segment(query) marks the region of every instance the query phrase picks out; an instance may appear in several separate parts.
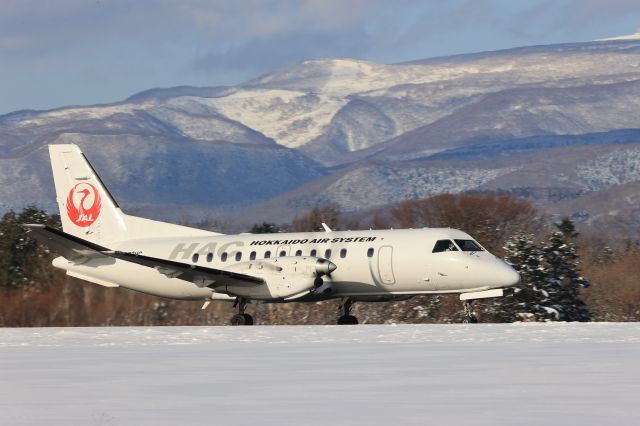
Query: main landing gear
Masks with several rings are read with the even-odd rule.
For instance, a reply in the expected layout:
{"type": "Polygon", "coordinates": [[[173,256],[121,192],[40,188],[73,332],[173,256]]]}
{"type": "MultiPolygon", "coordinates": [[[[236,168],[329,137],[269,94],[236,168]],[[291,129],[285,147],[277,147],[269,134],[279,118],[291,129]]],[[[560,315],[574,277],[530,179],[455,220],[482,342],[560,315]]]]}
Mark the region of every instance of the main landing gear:
{"type": "Polygon", "coordinates": [[[349,314],[353,303],[353,301],[349,298],[344,298],[342,303],[339,308],[339,311],[342,315],[338,318],[337,323],[339,325],[358,325],[358,319],[354,316],[349,314]]]}
{"type": "Polygon", "coordinates": [[[462,322],[463,323],[476,323],[478,322],[477,318],[474,313],[472,308],[472,304],[473,300],[466,300],[463,302],[464,312],[464,316],[462,322]]]}
{"type": "Polygon", "coordinates": [[[239,313],[233,316],[230,322],[232,326],[238,326],[253,325],[254,322],[252,317],[248,314],[245,313],[247,302],[245,298],[238,297],[234,303],[234,307],[238,306],[239,313]]]}

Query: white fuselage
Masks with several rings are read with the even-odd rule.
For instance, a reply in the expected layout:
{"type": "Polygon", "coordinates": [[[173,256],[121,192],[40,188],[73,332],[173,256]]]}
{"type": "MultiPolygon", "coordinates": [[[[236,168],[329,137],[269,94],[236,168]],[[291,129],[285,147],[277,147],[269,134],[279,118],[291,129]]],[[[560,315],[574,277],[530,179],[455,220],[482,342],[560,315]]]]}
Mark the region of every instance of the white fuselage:
{"type": "MultiPolygon", "coordinates": [[[[464,251],[456,246],[456,251],[433,251],[439,241],[473,240],[469,235],[459,230],[440,228],[421,229],[317,232],[306,233],[252,234],[135,239],[109,244],[109,249],[210,268],[232,270],[256,261],[273,261],[278,258],[312,257],[328,259],[338,267],[325,280],[331,283],[331,291],[323,295],[310,296],[299,300],[318,300],[337,297],[368,298],[438,293],[463,293],[512,286],[518,282],[519,276],[509,265],[486,251],[464,251]]],[[[56,266],[67,269],[70,274],[104,285],[116,285],[154,295],[179,299],[228,299],[232,296],[203,285],[171,277],[156,269],[117,259],[94,259],[81,264],[68,262],[62,257],[55,260],[56,266]]],[[[256,300],[278,302],[277,298],[255,297],[256,300]]]]}

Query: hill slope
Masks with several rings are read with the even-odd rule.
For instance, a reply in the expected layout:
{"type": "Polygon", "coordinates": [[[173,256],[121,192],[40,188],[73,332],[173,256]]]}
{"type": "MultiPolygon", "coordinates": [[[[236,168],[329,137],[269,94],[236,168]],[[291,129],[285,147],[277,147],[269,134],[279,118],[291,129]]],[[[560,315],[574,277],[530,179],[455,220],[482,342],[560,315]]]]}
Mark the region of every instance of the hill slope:
{"type": "Polygon", "coordinates": [[[124,206],[130,210],[154,210],[155,217],[173,217],[186,214],[203,215],[211,208],[224,212],[265,203],[289,217],[309,205],[331,199],[349,210],[447,191],[502,190],[528,196],[554,212],[568,213],[557,204],[638,180],[635,158],[640,141],[640,39],[624,39],[512,49],[386,65],[347,59],[310,60],[233,87],[149,89],[118,104],[68,107],[50,111],[20,111],[0,117],[0,209],[17,208],[34,201],[53,209],[54,199],[45,146],[50,143],[78,143],[84,148],[124,206]]]}

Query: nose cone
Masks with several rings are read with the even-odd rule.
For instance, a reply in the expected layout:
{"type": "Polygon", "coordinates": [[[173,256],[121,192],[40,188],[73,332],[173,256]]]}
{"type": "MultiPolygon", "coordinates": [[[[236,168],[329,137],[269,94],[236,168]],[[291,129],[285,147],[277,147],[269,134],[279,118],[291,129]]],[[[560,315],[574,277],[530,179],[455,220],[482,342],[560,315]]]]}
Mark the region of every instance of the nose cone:
{"type": "Polygon", "coordinates": [[[520,282],[520,276],[518,272],[512,267],[504,261],[499,261],[499,263],[496,267],[494,273],[494,282],[493,284],[494,288],[505,287],[510,287],[516,285],[520,282]]]}
{"type": "Polygon", "coordinates": [[[326,275],[330,274],[335,270],[337,269],[337,266],[333,263],[325,259],[319,259],[316,263],[316,272],[320,275],[326,275]]]}

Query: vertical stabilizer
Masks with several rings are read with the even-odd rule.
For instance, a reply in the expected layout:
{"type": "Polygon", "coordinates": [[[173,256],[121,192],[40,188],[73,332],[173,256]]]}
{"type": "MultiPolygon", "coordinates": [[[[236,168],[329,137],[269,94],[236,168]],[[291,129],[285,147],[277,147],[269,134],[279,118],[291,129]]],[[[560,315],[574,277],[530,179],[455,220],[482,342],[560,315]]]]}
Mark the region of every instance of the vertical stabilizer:
{"type": "Polygon", "coordinates": [[[128,215],[124,214],[78,146],[71,144],[62,144],[58,145],[48,145],[56,191],[56,196],[64,232],[91,242],[104,244],[111,242],[142,238],[201,236],[214,236],[219,234],[207,231],[128,215]]]}
{"type": "Polygon", "coordinates": [[[127,227],[124,215],[78,146],[70,144],[50,145],[49,150],[56,191],[56,200],[58,204],[64,232],[94,242],[100,242],[122,240],[128,237],[127,227]]]}

